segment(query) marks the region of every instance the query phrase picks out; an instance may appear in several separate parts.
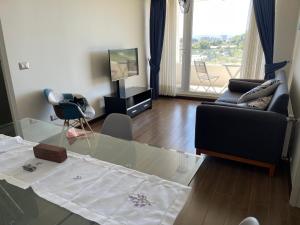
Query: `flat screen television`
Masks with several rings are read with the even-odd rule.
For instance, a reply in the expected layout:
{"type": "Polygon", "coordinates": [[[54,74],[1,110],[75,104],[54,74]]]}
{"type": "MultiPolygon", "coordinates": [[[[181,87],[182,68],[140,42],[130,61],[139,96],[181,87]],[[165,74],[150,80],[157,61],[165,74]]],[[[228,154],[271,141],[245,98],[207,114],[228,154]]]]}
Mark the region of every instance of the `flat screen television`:
{"type": "Polygon", "coordinates": [[[139,75],[138,54],[138,50],[139,49],[135,48],[133,49],[129,49],[109,50],[110,71],[112,81],[116,81],[130,77],[130,76],[139,75]]]}

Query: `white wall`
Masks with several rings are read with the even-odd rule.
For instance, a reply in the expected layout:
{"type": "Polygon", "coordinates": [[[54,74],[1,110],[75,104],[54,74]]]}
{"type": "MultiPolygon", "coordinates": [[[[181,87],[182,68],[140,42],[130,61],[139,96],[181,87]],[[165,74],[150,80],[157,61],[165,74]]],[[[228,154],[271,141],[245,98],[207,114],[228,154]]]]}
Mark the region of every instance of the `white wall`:
{"type": "Polygon", "coordinates": [[[30,117],[45,120],[49,120],[51,108],[46,102],[41,91],[45,88],[52,88],[59,92],[70,92],[84,94],[95,108],[98,116],[102,114],[103,104],[103,96],[112,92],[112,88],[110,80],[107,52],[108,48],[128,48],[139,47],[140,76],[130,78],[126,81],[129,86],[146,86],[146,60],[144,42],[145,38],[144,31],[144,1],[138,0],[38,0],[0,0],[0,17],[14,92],[16,99],[19,118],[30,117]],[[32,68],[28,70],[20,71],[17,63],[21,61],[29,61],[32,68]]]}
{"type": "MultiPolygon", "coordinates": [[[[299,10],[300,6],[300,0],[276,0],[276,16],[275,21],[276,19],[275,33],[274,56],[274,62],[278,62],[286,60],[292,60],[294,44],[299,10]]],[[[288,64],[285,68],[286,74],[289,74],[291,64],[288,64]]]]}
{"type": "MultiPolygon", "coordinates": [[[[294,140],[292,144],[291,155],[291,168],[292,188],[291,201],[292,205],[300,207],[300,121],[297,121],[295,127],[294,140]]],[[[299,28],[296,34],[296,39],[294,49],[294,54],[293,58],[294,58],[291,70],[291,75],[292,79],[290,92],[292,105],[294,114],[297,120],[300,120],[300,32],[299,28]]]]}

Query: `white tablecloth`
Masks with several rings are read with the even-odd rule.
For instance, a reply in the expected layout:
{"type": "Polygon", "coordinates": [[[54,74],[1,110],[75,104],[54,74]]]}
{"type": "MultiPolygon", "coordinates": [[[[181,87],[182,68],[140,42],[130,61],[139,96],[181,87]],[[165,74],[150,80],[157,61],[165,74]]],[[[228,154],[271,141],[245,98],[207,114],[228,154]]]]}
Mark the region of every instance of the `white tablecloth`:
{"type": "Polygon", "coordinates": [[[64,163],[60,164],[34,158],[32,147],[37,144],[22,140],[20,137],[12,138],[0,134],[0,179],[4,179],[8,182],[21,188],[25,188],[32,187],[36,194],[49,201],[67,209],[88,219],[104,225],[130,224],[141,225],[162,225],[173,224],[184,204],[190,191],[190,188],[173,182],[167,181],[155,176],[149,175],[89,157],[70,152],[68,152],[68,158],[64,163]],[[35,172],[28,172],[23,170],[22,166],[29,163],[37,168],[35,172]]]}

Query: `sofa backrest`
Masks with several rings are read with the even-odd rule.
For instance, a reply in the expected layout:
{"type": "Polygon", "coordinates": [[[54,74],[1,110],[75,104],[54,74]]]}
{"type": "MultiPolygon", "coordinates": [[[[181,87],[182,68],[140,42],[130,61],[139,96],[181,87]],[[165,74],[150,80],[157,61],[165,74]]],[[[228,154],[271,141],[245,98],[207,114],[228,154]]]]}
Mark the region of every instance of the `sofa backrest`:
{"type": "Polygon", "coordinates": [[[277,79],[281,81],[281,83],[277,88],[269,105],[267,110],[286,115],[288,115],[288,107],[289,97],[288,86],[286,77],[285,72],[281,70],[281,71],[276,72],[275,76],[276,78],[277,79]]]}

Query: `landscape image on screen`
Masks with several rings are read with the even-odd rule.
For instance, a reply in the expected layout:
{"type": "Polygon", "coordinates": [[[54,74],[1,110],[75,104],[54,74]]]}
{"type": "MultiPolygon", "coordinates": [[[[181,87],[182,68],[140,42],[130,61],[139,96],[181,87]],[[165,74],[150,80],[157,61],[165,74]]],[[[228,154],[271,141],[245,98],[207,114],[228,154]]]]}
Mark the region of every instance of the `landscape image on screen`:
{"type": "Polygon", "coordinates": [[[138,75],[138,64],[137,53],[137,49],[127,49],[125,50],[111,50],[110,53],[110,60],[111,76],[113,81],[115,81],[129,77],[129,76],[138,75]]]}

